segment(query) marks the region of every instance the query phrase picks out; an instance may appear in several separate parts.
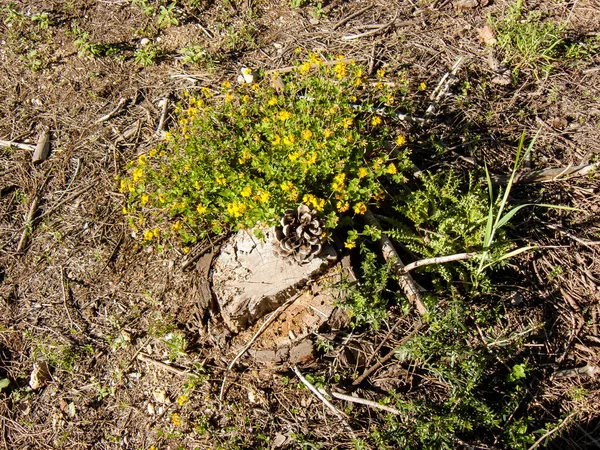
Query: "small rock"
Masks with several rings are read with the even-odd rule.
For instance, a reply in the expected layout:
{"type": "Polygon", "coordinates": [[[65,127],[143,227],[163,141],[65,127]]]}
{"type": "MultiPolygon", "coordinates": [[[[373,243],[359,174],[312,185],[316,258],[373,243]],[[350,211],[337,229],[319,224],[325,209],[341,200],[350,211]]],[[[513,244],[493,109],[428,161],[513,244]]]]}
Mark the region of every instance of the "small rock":
{"type": "Polygon", "coordinates": [[[468,10],[473,9],[480,5],[478,0],[460,0],[454,4],[455,9],[460,10],[468,10]]]}
{"type": "Polygon", "coordinates": [[[273,440],[272,447],[272,449],[276,449],[284,446],[284,445],[288,439],[286,436],[280,433],[277,433],[273,440]]]}
{"type": "Polygon", "coordinates": [[[150,43],[150,39],[146,38],[142,38],[140,41],[140,46],[144,47],[148,45],[150,43]]]}
{"type": "Polygon", "coordinates": [[[291,348],[289,352],[289,362],[292,364],[305,364],[311,362],[314,358],[314,347],[312,341],[309,339],[304,339],[291,348]]]}
{"type": "Polygon", "coordinates": [[[481,28],[477,28],[478,35],[482,42],[486,45],[495,45],[497,42],[494,31],[487,25],[481,28]]]}
{"type": "Polygon", "coordinates": [[[159,388],[155,390],[154,389],[153,396],[157,403],[165,404],[169,404],[170,402],[169,398],[167,396],[166,390],[161,388],[159,388]]]}

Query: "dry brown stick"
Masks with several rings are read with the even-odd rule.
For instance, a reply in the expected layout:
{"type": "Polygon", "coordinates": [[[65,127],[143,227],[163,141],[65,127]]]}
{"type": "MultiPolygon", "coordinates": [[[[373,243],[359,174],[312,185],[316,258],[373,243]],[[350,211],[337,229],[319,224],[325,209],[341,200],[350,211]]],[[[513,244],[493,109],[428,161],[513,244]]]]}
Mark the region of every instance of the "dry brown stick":
{"type": "Polygon", "coordinates": [[[365,366],[369,366],[372,360],[379,352],[383,346],[387,341],[391,335],[397,328],[399,325],[405,318],[404,316],[400,316],[397,320],[396,322],[389,330],[383,338],[377,347],[372,353],[370,357],[366,360],[365,366]]]}
{"type": "Polygon", "coordinates": [[[382,405],[376,402],[358,397],[343,394],[331,391],[330,393],[332,397],[342,400],[364,405],[369,406],[373,408],[380,409],[393,414],[397,415],[401,415],[400,411],[394,408],[384,405],[382,405]]]}
{"type": "Polygon", "coordinates": [[[378,369],[395,355],[397,350],[403,345],[407,342],[423,327],[423,323],[420,320],[412,331],[400,341],[400,344],[396,348],[392,350],[384,357],[375,364],[368,369],[363,372],[352,384],[352,386],[357,386],[361,384],[365,379],[378,369]]]}
{"type": "Polygon", "coordinates": [[[477,252],[471,252],[469,253],[462,253],[441,257],[437,257],[424,259],[410,263],[404,266],[404,271],[408,272],[422,266],[437,264],[441,264],[449,262],[462,260],[471,258],[477,255],[477,252]]]}
{"type": "Polygon", "coordinates": [[[120,98],[117,105],[112,111],[101,117],[94,122],[97,124],[109,120],[119,113],[126,102],[127,100],[124,98],[120,98]]]}
{"type": "Polygon", "coordinates": [[[221,384],[219,396],[219,402],[222,403],[224,391],[228,374],[231,370],[239,358],[245,354],[256,340],[262,333],[278,316],[283,310],[298,298],[302,294],[298,293],[289,299],[275,310],[270,315],[260,327],[244,347],[229,364],[226,370],[221,384]]]}
{"type": "Polygon", "coordinates": [[[37,193],[33,199],[31,203],[29,211],[25,219],[24,229],[21,235],[17,248],[17,253],[21,253],[25,247],[32,229],[35,215],[39,206],[41,199],[41,194],[37,193]]]}
{"type": "Polygon", "coordinates": [[[543,435],[528,448],[528,450],[533,450],[539,446],[544,440],[548,438],[559,430],[566,425],[567,421],[577,413],[577,411],[573,411],[560,423],[555,427],[547,432],[543,435]]]}
{"type": "MultiPolygon", "coordinates": [[[[392,263],[392,267],[398,278],[398,283],[410,302],[415,305],[419,314],[423,315],[427,313],[421,293],[422,288],[416,283],[410,274],[405,271],[405,267],[388,236],[382,231],[381,235],[380,244],[383,256],[386,261],[392,263]]],[[[383,230],[379,222],[369,209],[365,214],[365,220],[367,224],[378,229],[383,230]]]]}
{"type": "Polygon", "coordinates": [[[32,156],[32,163],[38,164],[46,160],[49,154],[50,144],[50,134],[48,128],[44,128],[39,136],[38,141],[32,156]]]}
{"type": "Polygon", "coordinates": [[[162,107],[162,109],[161,114],[157,128],[156,133],[156,134],[160,135],[164,130],[167,115],[168,109],[168,98],[162,98],[158,105],[162,107]]]}
{"type": "Polygon", "coordinates": [[[357,39],[372,36],[384,32],[388,29],[393,26],[395,22],[395,17],[394,20],[379,27],[370,31],[353,35],[342,36],[344,37],[340,38],[345,41],[357,39]]]}
{"type": "Polygon", "coordinates": [[[167,371],[180,376],[189,376],[193,375],[192,373],[184,370],[178,369],[174,367],[159,361],[157,361],[142,353],[137,354],[137,359],[144,362],[154,365],[167,371]]]}
{"type": "Polygon", "coordinates": [[[348,416],[340,411],[323,396],[315,386],[314,386],[304,377],[296,366],[293,366],[293,370],[296,375],[303,384],[326,406],[339,418],[347,424],[346,420],[348,416]]]}
{"type": "Polygon", "coordinates": [[[23,150],[34,151],[36,147],[35,145],[29,144],[17,143],[19,142],[10,141],[0,140],[0,147],[8,148],[9,147],[14,147],[23,150]]]}
{"type": "Polygon", "coordinates": [[[332,30],[335,30],[341,26],[345,24],[351,20],[359,16],[370,9],[374,6],[373,4],[369,4],[369,5],[351,14],[345,18],[336,23],[332,28],[332,30]]]}

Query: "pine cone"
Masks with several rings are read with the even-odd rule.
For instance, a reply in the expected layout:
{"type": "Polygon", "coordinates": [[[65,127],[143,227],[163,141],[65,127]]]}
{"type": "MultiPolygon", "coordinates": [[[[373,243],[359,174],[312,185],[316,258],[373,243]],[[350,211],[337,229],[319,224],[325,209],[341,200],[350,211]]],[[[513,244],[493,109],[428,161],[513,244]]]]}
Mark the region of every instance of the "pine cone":
{"type": "Polygon", "coordinates": [[[297,210],[290,209],[286,210],[283,217],[280,222],[282,225],[275,228],[276,236],[278,243],[278,253],[283,256],[293,258],[299,263],[307,263],[320,253],[322,249],[321,236],[324,230],[324,219],[317,216],[317,211],[311,209],[302,203],[297,210]]]}

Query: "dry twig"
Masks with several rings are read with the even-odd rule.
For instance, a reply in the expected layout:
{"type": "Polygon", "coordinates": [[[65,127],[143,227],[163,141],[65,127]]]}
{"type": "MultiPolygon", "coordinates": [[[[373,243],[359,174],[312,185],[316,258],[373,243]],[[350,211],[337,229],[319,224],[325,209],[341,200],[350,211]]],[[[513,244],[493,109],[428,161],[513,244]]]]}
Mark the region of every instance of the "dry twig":
{"type": "Polygon", "coordinates": [[[344,421],[348,425],[345,420],[349,417],[340,411],[323,396],[315,386],[314,386],[304,377],[295,365],[292,369],[301,382],[326,406],[339,418],[344,421]]]}
{"type": "Polygon", "coordinates": [[[358,397],[343,394],[331,391],[330,393],[332,397],[342,400],[364,405],[374,408],[382,410],[397,415],[401,415],[400,411],[394,408],[384,405],[382,405],[376,402],[358,397]]]}
{"type": "MultiPolygon", "coordinates": [[[[410,274],[405,271],[405,267],[388,236],[382,231],[380,243],[384,259],[393,264],[393,268],[398,278],[398,283],[410,302],[414,304],[421,315],[427,314],[427,310],[424,305],[421,293],[422,288],[416,283],[410,274]]],[[[369,209],[365,214],[365,220],[367,224],[381,230],[383,228],[369,209]]]]}
{"type": "Polygon", "coordinates": [[[157,361],[142,353],[137,354],[137,359],[155,366],[165,370],[176,375],[188,377],[193,373],[183,370],[179,369],[159,361],[157,361]]]}
{"type": "Polygon", "coordinates": [[[111,111],[105,115],[96,120],[95,123],[98,124],[106,121],[109,120],[118,114],[121,110],[125,104],[127,100],[125,98],[121,98],[118,102],[117,106],[111,111]]]}
{"type": "Polygon", "coordinates": [[[460,57],[456,62],[452,68],[451,71],[446,73],[441,79],[437,86],[434,90],[430,96],[432,102],[425,112],[425,117],[430,116],[434,112],[436,107],[440,100],[448,91],[450,87],[454,82],[456,78],[455,76],[460,67],[464,58],[460,57]]]}
{"type": "Polygon", "coordinates": [[[397,350],[403,345],[407,342],[423,327],[423,323],[419,321],[410,333],[401,340],[399,344],[395,349],[390,351],[387,355],[380,360],[374,365],[368,369],[364,371],[362,375],[357,378],[352,384],[352,386],[357,386],[361,384],[365,379],[378,369],[390,359],[395,356],[397,350]]]}
{"type": "Polygon", "coordinates": [[[441,264],[449,262],[462,260],[471,258],[477,255],[477,252],[471,252],[469,253],[462,253],[441,257],[437,257],[424,259],[405,265],[403,269],[406,272],[408,272],[422,266],[437,264],[441,264]]]}
{"type": "Polygon", "coordinates": [[[365,7],[351,14],[345,18],[336,23],[332,28],[332,30],[335,30],[348,22],[353,19],[359,16],[370,9],[375,5],[371,4],[370,4],[365,7]]]}
{"type": "Polygon", "coordinates": [[[299,293],[289,299],[275,310],[270,315],[260,327],[250,340],[229,364],[225,372],[221,385],[219,396],[219,402],[222,403],[224,391],[228,374],[240,357],[244,355],[256,340],[269,325],[277,318],[279,314],[298,298],[301,294],[299,293]]]}
{"type": "Polygon", "coordinates": [[[14,147],[18,149],[30,151],[34,151],[36,147],[35,145],[29,144],[25,144],[12,141],[10,141],[0,140],[0,147],[8,148],[10,147],[14,147]]]}
{"type": "Polygon", "coordinates": [[[342,40],[347,41],[367,37],[379,34],[386,31],[393,26],[394,26],[396,18],[395,18],[390,22],[382,25],[370,31],[353,35],[348,35],[341,38],[342,40]]]}

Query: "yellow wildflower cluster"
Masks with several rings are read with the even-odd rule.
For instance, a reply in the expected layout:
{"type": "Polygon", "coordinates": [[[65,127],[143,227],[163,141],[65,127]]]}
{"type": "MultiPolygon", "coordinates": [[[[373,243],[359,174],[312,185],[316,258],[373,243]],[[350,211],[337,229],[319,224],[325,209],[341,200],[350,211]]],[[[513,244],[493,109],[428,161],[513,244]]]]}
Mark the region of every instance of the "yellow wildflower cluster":
{"type": "Polygon", "coordinates": [[[323,210],[325,205],[325,201],[324,199],[320,199],[316,197],[312,194],[307,194],[303,196],[303,201],[306,205],[311,206],[318,211],[322,211],[323,210]]]}
{"type": "Polygon", "coordinates": [[[230,215],[236,218],[241,216],[247,210],[247,206],[241,203],[237,202],[234,202],[227,204],[227,210],[230,215]]]}
{"type": "Polygon", "coordinates": [[[343,60],[339,60],[337,64],[334,67],[334,71],[336,75],[336,78],[341,79],[343,79],[346,75],[346,69],[347,65],[343,60]]]}
{"type": "Polygon", "coordinates": [[[337,192],[341,192],[345,187],[345,182],[346,174],[344,173],[340,173],[334,177],[334,181],[332,182],[332,186],[333,190],[337,192]]]}
{"type": "Polygon", "coordinates": [[[365,204],[361,202],[360,202],[356,204],[355,204],[353,208],[355,213],[359,215],[360,215],[364,214],[367,210],[367,208],[365,204]]]}

